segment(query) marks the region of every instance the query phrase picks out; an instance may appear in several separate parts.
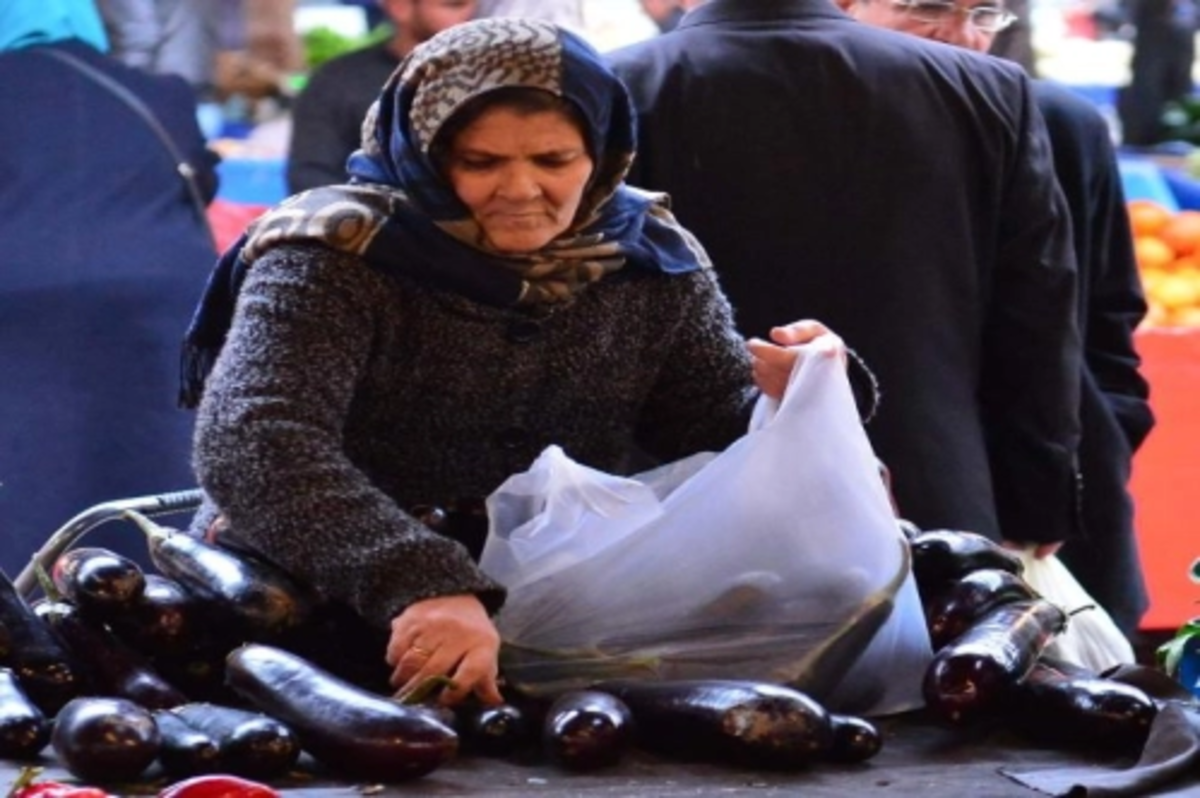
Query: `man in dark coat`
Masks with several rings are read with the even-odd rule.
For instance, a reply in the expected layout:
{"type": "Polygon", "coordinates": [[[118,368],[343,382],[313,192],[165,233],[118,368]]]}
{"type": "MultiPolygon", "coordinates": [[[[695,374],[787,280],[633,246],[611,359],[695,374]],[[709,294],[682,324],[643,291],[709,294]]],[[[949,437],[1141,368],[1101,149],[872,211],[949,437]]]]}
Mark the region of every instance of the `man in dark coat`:
{"type": "Polygon", "coordinates": [[[631,88],[640,122],[638,161],[631,182],[671,193],[676,213],[710,251],[744,333],[761,337],[775,318],[812,317],[828,323],[877,371],[884,395],[881,410],[867,428],[879,456],[890,467],[899,511],[923,528],[964,528],[1049,552],[1079,533],[1078,443],[1080,348],[1075,310],[1075,269],[1065,202],[1054,180],[1049,147],[1027,78],[1017,65],[855,23],[828,0],[714,0],[690,12],[675,31],[612,53],[612,63],[631,88]]]}
{"type": "MultiPolygon", "coordinates": [[[[1135,631],[1148,602],[1133,525],[1133,505],[1128,489],[1133,454],[1153,426],[1147,383],[1139,372],[1140,361],[1132,336],[1146,312],[1116,156],[1107,124],[1094,105],[1055,83],[1034,81],[1034,98],[1047,125],[1057,178],[1070,208],[1080,283],[1079,321],[1084,343],[1084,369],[1082,375],[1080,464],[1084,486],[1083,500],[1084,538],[1062,549],[1061,557],[1084,586],[1127,634],[1135,631]]],[[[981,52],[994,52],[996,31],[1014,19],[1004,5],[991,0],[964,0],[943,6],[927,3],[906,6],[880,0],[845,0],[843,7],[860,21],[981,52]]]]}
{"type": "MultiPolygon", "coordinates": [[[[54,530],[93,504],[193,487],[189,459],[192,416],[176,407],[180,341],[217,253],[203,219],[203,205],[216,189],[215,155],[207,149],[196,119],[194,92],[181,77],[148,74],[125,66],[100,51],[106,43],[91,3],[52,0],[5,0],[0,9],[0,285],[0,566],[13,578],[54,530]],[[117,95],[61,57],[80,62],[141,100],[198,177],[195,199],[178,171],[179,165],[146,122],[117,95]]],[[[130,525],[103,526],[85,541],[145,558],[146,545],[130,525]]]]}
{"type": "Polygon", "coordinates": [[[347,178],[345,165],[348,156],[360,146],[363,120],[370,105],[377,98],[384,83],[405,56],[417,45],[443,30],[472,18],[476,11],[476,0],[385,0],[379,4],[393,26],[393,34],[385,41],[341,55],[323,64],[313,72],[296,100],[292,115],[292,133],[286,167],[286,179],[289,192],[294,193],[320,186],[344,182],[347,178]]]}

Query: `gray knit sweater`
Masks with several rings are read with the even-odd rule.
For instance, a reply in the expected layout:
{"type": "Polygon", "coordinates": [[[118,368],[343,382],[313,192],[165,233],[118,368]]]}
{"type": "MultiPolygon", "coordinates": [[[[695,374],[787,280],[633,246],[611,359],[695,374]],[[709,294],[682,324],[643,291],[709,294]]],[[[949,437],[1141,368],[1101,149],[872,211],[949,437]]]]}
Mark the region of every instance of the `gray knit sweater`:
{"type": "Polygon", "coordinates": [[[474,591],[493,610],[502,602],[503,590],[479,571],[463,545],[420,524],[406,509],[491,493],[509,475],[525,470],[547,445],[558,444],[577,461],[609,472],[624,472],[636,447],[664,460],[724,447],[745,431],[754,397],[748,357],[711,270],[674,276],[629,269],[588,288],[573,305],[540,318],[522,312],[495,308],[370,270],[354,258],[311,245],[279,247],[253,265],[240,295],[236,318],[199,410],[194,462],[200,484],[215,503],[197,522],[219,507],[237,538],[381,627],[414,600],[474,591]]]}

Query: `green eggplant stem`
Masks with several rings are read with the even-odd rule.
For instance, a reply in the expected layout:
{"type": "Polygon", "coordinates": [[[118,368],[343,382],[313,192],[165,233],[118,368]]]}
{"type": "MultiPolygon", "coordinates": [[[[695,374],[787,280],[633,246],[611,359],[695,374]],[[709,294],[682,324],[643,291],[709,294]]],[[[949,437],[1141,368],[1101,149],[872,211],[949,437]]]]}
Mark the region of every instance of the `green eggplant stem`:
{"type": "Polygon", "coordinates": [[[450,689],[456,686],[454,681],[445,675],[436,675],[428,677],[418,684],[411,690],[399,697],[399,703],[406,705],[415,705],[422,704],[437,692],[443,689],[450,689]]]}
{"type": "Polygon", "coordinates": [[[26,766],[21,769],[17,777],[12,784],[5,798],[13,798],[28,786],[32,785],[37,778],[44,770],[44,768],[35,766],[26,766]]]}

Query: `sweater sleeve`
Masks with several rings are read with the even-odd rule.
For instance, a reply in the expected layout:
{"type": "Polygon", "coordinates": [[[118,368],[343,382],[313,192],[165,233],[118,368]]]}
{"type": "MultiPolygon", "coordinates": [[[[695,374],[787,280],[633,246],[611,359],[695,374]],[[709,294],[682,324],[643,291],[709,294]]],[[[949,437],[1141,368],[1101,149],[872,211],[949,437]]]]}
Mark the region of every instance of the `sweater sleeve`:
{"type": "Polygon", "coordinates": [[[731,306],[720,290],[715,273],[710,269],[689,276],[688,283],[692,290],[669,338],[663,365],[642,414],[638,430],[639,444],[662,461],[674,460],[696,452],[721,450],[747,432],[749,420],[758,391],[753,382],[750,360],[744,341],[733,326],[731,306]]]}
{"type": "Polygon", "coordinates": [[[479,571],[463,546],[426,528],[377,488],[346,456],[342,433],[353,410],[357,384],[367,367],[382,297],[388,295],[379,277],[352,258],[313,248],[292,247],[275,250],[253,265],[242,290],[232,329],[210,379],[200,407],[195,438],[194,464],[200,484],[225,514],[235,535],[320,591],[325,597],[346,603],[369,621],[383,627],[409,604],[429,597],[475,593],[492,612],[503,602],[503,589],[479,571]]]}

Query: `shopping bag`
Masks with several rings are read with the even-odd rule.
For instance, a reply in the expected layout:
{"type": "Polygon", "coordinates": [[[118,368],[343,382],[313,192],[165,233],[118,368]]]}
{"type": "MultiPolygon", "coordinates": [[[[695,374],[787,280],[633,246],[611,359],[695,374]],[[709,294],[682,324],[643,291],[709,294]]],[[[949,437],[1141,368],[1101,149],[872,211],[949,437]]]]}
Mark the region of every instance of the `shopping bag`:
{"type": "Polygon", "coordinates": [[[920,706],[920,680],[932,652],[903,541],[856,409],[838,350],[822,342],[803,347],[783,402],[760,398],[747,433],[720,453],[702,453],[631,478],[602,473],[572,460],[559,446],[548,447],[528,471],[510,478],[488,498],[490,529],[480,561],[482,570],[508,588],[508,599],[495,620],[503,639],[502,664],[506,680],[530,692],[546,694],[587,686],[602,678],[749,678],[794,685],[831,705],[871,715],[920,706]]]}
{"type": "Polygon", "coordinates": [[[1070,616],[1066,631],[1055,638],[1046,650],[1048,656],[1101,673],[1118,665],[1135,663],[1136,657],[1132,645],[1105,610],[1088,594],[1065,565],[1056,555],[1035,559],[1030,547],[1019,552],[1024,565],[1023,576],[1028,584],[1044,598],[1060,606],[1070,616]]]}

